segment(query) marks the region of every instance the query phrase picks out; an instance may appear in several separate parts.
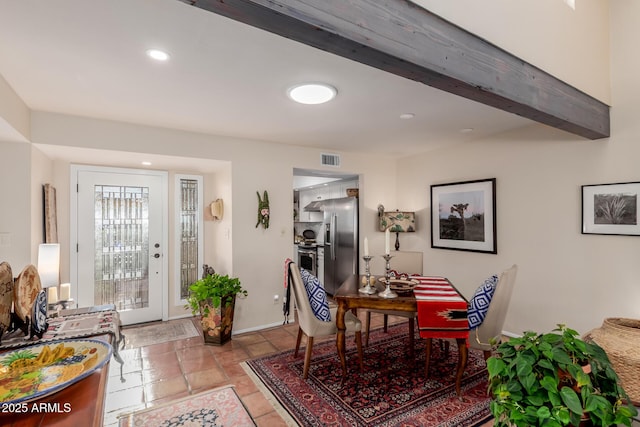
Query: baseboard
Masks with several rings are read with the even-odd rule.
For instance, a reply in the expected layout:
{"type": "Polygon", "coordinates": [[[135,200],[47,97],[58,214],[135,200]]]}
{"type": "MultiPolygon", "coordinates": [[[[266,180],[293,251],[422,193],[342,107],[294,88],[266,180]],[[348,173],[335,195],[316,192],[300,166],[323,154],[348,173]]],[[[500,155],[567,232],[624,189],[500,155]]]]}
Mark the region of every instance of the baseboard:
{"type": "Polygon", "coordinates": [[[518,338],[522,336],[522,334],[517,334],[512,332],[506,331],[502,331],[502,335],[512,338],[518,338]]]}
{"type": "Polygon", "coordinates": [[[180,319],[193,317],[193,315],[187,313],[185,314],[174,316],[169,317],[168,321],[169,320],[175,320],[180,319]]]}
{"type": "Polygon", "coordinates": [[[233,330],[232,335],[236,335],[249,332],[253,332],[261,330],[279,326],[281,326],[284,324],[281,322],[276,322],[276,323],[265,325],[258,326],[250,328],[239,330],[233,330]]]}

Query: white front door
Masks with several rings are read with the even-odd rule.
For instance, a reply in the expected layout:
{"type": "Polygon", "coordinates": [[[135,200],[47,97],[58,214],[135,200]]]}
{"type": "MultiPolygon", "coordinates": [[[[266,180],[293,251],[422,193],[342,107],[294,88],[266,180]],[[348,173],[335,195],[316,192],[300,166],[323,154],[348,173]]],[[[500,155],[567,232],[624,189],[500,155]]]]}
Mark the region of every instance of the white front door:
{"type": "MultiPolygon", "coordinates": [[[[75,278],[72,270],[72,283],[79,307],[107,304],[115,304],[124,325],[163,319],[163,302],[167,287],[165,275],[166,269],[165,253],[166,193],[167,174],[163,172],[142,171],[123,169],[72,166],[72,178],[77,180],[76,190],[75,229],[71,232],[72,261],[75,249],[75,278]],[[73,249],[73,231],[76,235],[77,246],[73,249]]],[[[72,229],[75,222],[72,214],[72,229]]]]}

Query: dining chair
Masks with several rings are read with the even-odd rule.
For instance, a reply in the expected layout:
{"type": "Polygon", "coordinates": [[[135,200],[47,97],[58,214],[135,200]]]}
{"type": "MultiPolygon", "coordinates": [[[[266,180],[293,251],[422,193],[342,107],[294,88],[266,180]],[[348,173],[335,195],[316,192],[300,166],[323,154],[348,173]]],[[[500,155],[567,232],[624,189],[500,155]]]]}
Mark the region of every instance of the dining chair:
{"type": "Polygon", "coordinates": [[[493,349],[499,345],[501,341],[503,327],[515,282],[518,266],[515,264],[503,271],[500,275],[484,319],[480,325],[470,331],[469,344],[470,348],[482,350],[486,361],[492,354],[493,349]]]}
{"type": "MultiPolygon", "coordinates": [[[[310,366],[314,338],[334,335],[337,333],[336,318],[337,307],[329,308],[331,320],[327,321],[319,320],[315,315],[312,309],[309,297],[302,278],[299,267],[295,263],[291,262],[289,266],[293,293],[296,305],[297,315],[297,319],[299,326],[294,356],[297,357],[303,333],[307,338],[307,343],[303,371],[303,378],[307,380],[310,366]]],[[[346,332],[355,332],[355,341],[357,349],[359,366],[363,372],[362,326],[361,322],[352,312],[346,312],[345,317],[346,332]]]]}
{"type": "MultiPolygon", "coordinates": [[[[386,334],[388,326],[388,316],[394,316],[403,317],[408,319],[409,338],[409,354],[412,359],[414,355],[414,333],[417,316],[416,312],[397,311],[391,310],[367,310],[365,325],[365,347],[368,347],[369,339],[371,312],[383,314],[383,329],[386,334]]],[[[393,257],[390,262],[392,269],[400,273],[405,273],[409,275],[422,275],[423,271],[423,252],[403,252],[397,251],[392,253],[393,257]]]]}

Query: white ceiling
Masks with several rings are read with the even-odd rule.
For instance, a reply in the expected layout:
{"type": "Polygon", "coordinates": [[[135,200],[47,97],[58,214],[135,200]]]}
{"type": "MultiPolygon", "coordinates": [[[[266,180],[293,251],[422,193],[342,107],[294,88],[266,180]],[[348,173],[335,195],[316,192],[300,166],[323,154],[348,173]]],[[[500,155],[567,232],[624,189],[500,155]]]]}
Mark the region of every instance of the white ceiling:
{"type": "Polygon", "coordinates": [[[0,0],[0,73],[31,109],[260,140],[335,150],[376,153],[392,156],[409,155],[430,150],[443,144],[469,141],[533,123],[528,120],[339,57],[248,26],[174,0],[120,0],[98,1],[74,0],[0,0]],[[295,84],[309,81],[324,81],[338,88],[338,97],[331,103],[313,106],[295,104],[286,97],[286,89],[295,84]],[[157,63],[146,57],[145,49],[160,48],[171,54],[169,63],[157,63]],[[414,120],[399,119],[401,113],[414,113],[414,120]],[[471,127],[473,132],[460,132],[471,127]]]}

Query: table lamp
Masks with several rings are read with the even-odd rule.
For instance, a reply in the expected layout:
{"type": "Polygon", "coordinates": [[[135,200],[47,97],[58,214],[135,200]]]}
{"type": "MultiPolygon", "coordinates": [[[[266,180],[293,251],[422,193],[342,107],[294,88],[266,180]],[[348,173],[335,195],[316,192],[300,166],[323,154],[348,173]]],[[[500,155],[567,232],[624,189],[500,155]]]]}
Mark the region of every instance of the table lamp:
{"type": "Polygon", "coordinates": [[[59,268],[60,260],[60,245],[56,243],[54,244],[40,244],[38,254],[38,272],[40,279],[43,288],[47,288],[47,305],[54,304],[58,301],[59,268]]]}
{"type": "Polygon", "coordinates": [[[384,212],[380,215],[379,222],[379,230],[384,231],[388,230],[396,233],[395,250],[398,251],[400,247],[399,238],[399,233],[404,232],[415,232],[415,212],[401,212],[397,210],[394,212],[384,212]]]}

